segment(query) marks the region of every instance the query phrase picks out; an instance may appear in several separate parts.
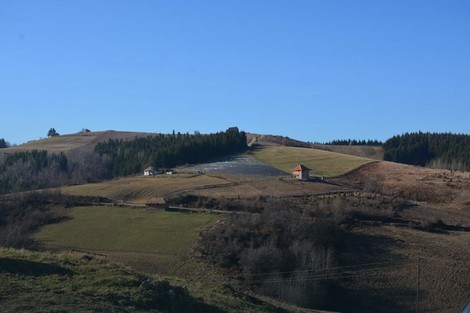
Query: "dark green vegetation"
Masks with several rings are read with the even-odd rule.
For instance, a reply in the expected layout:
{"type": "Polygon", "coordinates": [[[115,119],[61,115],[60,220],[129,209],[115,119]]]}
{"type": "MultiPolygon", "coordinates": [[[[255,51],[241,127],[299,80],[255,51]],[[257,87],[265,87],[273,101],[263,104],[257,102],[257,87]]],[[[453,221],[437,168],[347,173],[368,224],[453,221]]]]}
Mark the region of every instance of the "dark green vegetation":
{"type": "Polygon", "coordinates": [[[9,147],[8,146],[7,143],[4,138],[0,138],[0,149],[5,148],[9,147]]]}
{"type": "Polygon", "coordinates": [[[434,167],[466,171],[470,170],[470,135],[443,133],[406,133],[402,135],[395,136],[384,143],[384,160],[414,165],[425,166],[432,166],[434,167]]]}
{"type": "Polygon", "coordinates": [[[345,139],[341,140],[333,140],[329,142],[323,143],[321,144],[328,145],[359,145],[378,146],[383,145],[383,142],[377,140],[373,140],[369,139],[367,141],[365,140],[348,139],[345,139]]]}
{"type": "Polygon", "coordinates": [[[56,128],[50,128],[47,134],[47,137],[51,137],[60,136],[60,134],[54,129],[56,128]]]}
{"type": "Polygon", "coordinates": [[[160,135],[138,138],[130,141],[114,140],[97,144],[94,150],[102,156],[105,155],[109,157],[107,165],[109,175],[113,177],[130,175],[138,173],[146,166],[152,165],[157,168],[170,168],[179,165],[201,163],[216,158],[243,152],[246,150],[246,134],[235,128],[231,128],[224,132],[206,135],[202,135],[197,133],[193,135],[185,134],[160,135]]]}

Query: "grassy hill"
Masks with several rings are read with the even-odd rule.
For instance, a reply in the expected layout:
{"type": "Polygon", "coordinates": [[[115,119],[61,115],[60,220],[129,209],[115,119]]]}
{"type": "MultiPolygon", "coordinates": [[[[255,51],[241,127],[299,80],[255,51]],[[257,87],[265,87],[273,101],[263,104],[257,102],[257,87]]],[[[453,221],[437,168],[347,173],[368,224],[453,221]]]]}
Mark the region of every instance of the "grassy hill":
{"type": "Polygon", "coordinates": [[[202,288],[193,282],[170,278],[154,277],[142,274],[95,256],[76,253],[46,253],[0,248],[0,312],[169,312],[240,312],[313,313],[318,311],[299,309],[275,302],[271,300],[253,297],[237,292],[231,288],[221,284],[206,285],[202,288]],[[150,283],[147,289],[139,288],[142,282],[149,279],[150,283]]]}
{"type": "Polygon", "coordinates": [[[373,162],[375,160],[360,157],[316,149],[293,147],[274,145],[262,145],[257,147],[253,152],[253,156],[265,163],[280,169],[287,173],[291,173],[293,168],[299,164],[303,164],[311,169],[310,174],[313,176],[319,176],[332,177],[342,175],[355,169],[365,164],[373,162]]]}
{"type": "Polygon", "coordinates": [[[316,149],[326,150],[328,151],[345,154],[351,155],[377,160],[383,160],[384,152],[382,146],[355,145],[328,145],[314,144],[312,147],[316,149]]]}
{"type": "Polygon", "coordinates": [[[152,135],[151,133],[116,131],[109,130],[107,131],[100,131],[85,133],[79,132],[79,133],[56,136],[37,140],[33,140],[15,147],[0,150],[3,153],[12,153],[16,151],[23,151],[36,149],[37,150],[46,150],[49,152],[68,152],[73,150],[82,149],[93,151],[94,147],[97,143],[107,141],[110,139],[120,139],[127,140],[142,136],[152,135]]]}
{"type": "MultiPolygon", "coordinates": [[[[376,162],[371,155],[367,158],[330,151],[260,142],[251,152],[254,157],[289,174],[294,166],[300,163],[312,169],[312,175],[331,177],[332,184],[320,182],[302,182],[286,177],[252,178],[240,175],[164,175],[153,177],[129,177],[99,183],[62,187],[64,194],[101,196],[112,199],[142,204],[155,197],[184,193],[232,203],[241,199],[246,207],[258,202],[269,208],[266,198],[283,197],[287,205],[302,205],[308,214],[327,211],[348,222],[353,231],[345,241],[340,263],[346,270],[339,271],[340,286],[349,290],[351,303],[359,303],[373,311],[388,311],[413,312],[416,287],[416,265],[419,256],[421,264],[421,308],[430,312],[455,312],[469,298],[470,218],[470,176],[466,173],[426,169],[387,162],[376,162]],[[362,272],[349,271],[350,264],[371,264],[398,260],[400,265],[381,269],[367,268],[362,272]]],[[[117,311],[132,312],[146,309],[149,302],[137,289],[138,282],[146,277],[96,257],[90,262],[77,255],[67,253],[73,248],[106,254],[109,259],[148,273],[168,273],[180,276],[171,280],[189,286],[191,296],[203,298],[198,302],[206,311],[247,312],[314,312],[294,309],[269,300],[238,293],[223,283],[229,279],[210,266],[191,259],[189,253],[201,230],[218,222],[222,215],[190,214],[117,207],[91,206],[66,209],[70,219],[42,228],[34,237],[47,247],[68,252],[59,255],[0,250],[0,308],[6,311],[68,311],[72,306],[84,311],[117,311]]],[[[41,146],[60,151],[74,151],[92,148],[95,142],[119,133],[104,132],[90,139],[81,134],[51,138],[25,145],[24,149],[41,146]]],[[[128,133],[131,139],[137,133],[128,133]]],[[[367,151],[355,149],[358,154],[367,151]]]]}

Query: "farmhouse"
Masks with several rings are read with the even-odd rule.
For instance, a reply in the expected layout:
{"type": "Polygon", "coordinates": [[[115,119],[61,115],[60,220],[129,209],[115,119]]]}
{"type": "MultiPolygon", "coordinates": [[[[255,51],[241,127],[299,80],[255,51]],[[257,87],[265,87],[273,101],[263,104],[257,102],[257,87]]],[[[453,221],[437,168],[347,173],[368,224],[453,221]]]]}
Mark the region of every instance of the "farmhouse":
{"type": "Polygon", "coordinates": [[[151,176],[155,175],[155,172],[154,167],[150,166],[151,167],[147,167],[144,171],[144,176],[151,176]]]}
{"type": "Polygon", "coordinates": [[[293,170],[293,177],[298,179],[301,180],[308,180],[309,178],[309,171],[310,169],[305,166],[301,164],[299,165],[297,165],[293,170]]]}

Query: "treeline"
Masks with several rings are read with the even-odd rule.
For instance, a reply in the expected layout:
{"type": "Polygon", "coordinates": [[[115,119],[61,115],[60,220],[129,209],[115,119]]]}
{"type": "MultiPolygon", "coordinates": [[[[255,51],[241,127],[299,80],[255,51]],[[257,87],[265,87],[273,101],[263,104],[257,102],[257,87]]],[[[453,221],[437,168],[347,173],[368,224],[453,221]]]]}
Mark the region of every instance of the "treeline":
{"type": "Polygon", "coordinates": [[[32,150],[34,151],[17,152],[3,157],[3,162],[0,162],[0,194],[4,194],[10,192],[16,192],[42,188],[59,186],[62,182],[66,181],[69,169],[67,157],[63,153],[57,154],[50,154],[46,151],[32,150]]]}
{"type": "Polygon", "coordinates": [[[317,144],[332,145],[360,145],[375,146],[379,146],[384,145],[382,141],[368,139],[368,140],[345,139],[344,139],[340,140],[333,140],[329,142],[323,143],[319,143],[317,144]]]}
{"type": "Polygon", "coordinates": [[[406,133],[402,135],[395,136],[385,142],[384,147],[384,160],[408,164],[412,165],[427,166],[457,170],[466,171],[470,170],[470,135],[445,133],[425,133],[420,132],[416,133],[406,133]]]}
{"type": "Polygon", "coordinates": [[[9,146],[8,142],[6,142],[4,138],[0,138],[0,149],[5,148],[7,148],[9,146]]]}
{"type": "Polygon", "coordinates": [[[95,150],[101,157],[108,156],[107,167],[109,176],[113,177],[131,175],[141,172],[147,166],[153,165],[156,168],[171,168],[179,165],[201,163],[216,158],[242,152],[247,149],[246,138],[245,132],[241,132],[236,128],[231,128],[226,131],[213,134],[203,135],[196,133],[193,135],[180,133],[168,135],[161,134],[156,136],[142,137],[129,141],[115,140],[111,139],[107,142],[97,144],[95,150]]]}

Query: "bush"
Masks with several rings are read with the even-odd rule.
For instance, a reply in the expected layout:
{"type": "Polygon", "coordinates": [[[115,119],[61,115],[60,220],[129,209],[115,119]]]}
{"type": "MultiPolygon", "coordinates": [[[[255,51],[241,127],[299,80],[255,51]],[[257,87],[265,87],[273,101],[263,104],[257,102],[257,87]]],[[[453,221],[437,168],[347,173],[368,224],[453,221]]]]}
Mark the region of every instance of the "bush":
{"type": "Polygon", "coordinates": [[[302,306],[327,302],[329,290],[319,287],[322,283],[305,279],[313,273],[321,273],[337,264],[336,250],[343,238],[345,232],[331,219],[314,219],[300,209],[269,205],[260,215],[236,215],[229,217],[223,222],[202,233],[194,250],[197,255],[212,263],[222,267],[239,271],[244,278],[243,287],[254,289],[266,295],[272,296],[302,306]],[[309,297],[298,297],[303,294],[309,294],[309,297]],[[297,271],[309,271],[302,274],[297,271]]]}

